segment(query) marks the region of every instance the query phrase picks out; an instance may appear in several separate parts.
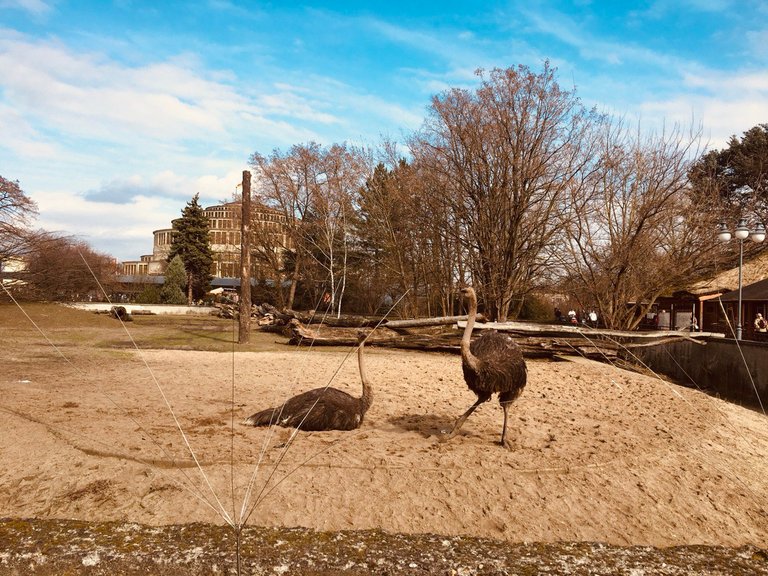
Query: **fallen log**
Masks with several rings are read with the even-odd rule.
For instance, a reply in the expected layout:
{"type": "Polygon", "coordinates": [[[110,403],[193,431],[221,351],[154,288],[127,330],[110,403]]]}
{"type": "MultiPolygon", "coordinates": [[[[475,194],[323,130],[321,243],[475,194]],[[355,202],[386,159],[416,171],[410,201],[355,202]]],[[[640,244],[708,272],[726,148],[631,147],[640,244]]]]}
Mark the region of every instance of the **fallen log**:
{"type": "MultiPolygon", "coordinates": [[[[578,336],[566,337],[561,336],[557,338],[552,338],[537,336],[512,336],[527,358],[551,358],[555,356],[574,355],[605,361],[617,358],[620,344],[609,340],[597,340],[578,336]]],[[[436,333],[398,333],[385,325],[370,331],[366,342],[370,346],[376,346],[456,354],[460,353],[461,332],[455,328],[436,333]]],[[[320,324],[305,326],[295,319],[289,324],[289,344],[295,345],[330,346],[348,347],[356,345],[359,329],[330,327],[320,324]]]]}
{"type": "MultiPolygon", "coordinates": [[[[461,321],[467,322],[467,315],[460,316],[449,316],[426,318],[409,319],[399,320],[390,320],[386,322],[387,327],[394,330],[411,328],[455,325],[461,321]]],[[[476,317],[478,322],[485,321],[481,314],[476,317]]]]}
{"type": "MultiPolygon", "coordinates": [[[[513,321],[515,322],[496,322],[476,323],[474,330],[492,329],[503,332],[511,336],[520,335],[535,335],[545,337],[572,337],[579,336],[589,339],[598,339],[613,340],[624,344],[635,343],[639,345],[653,345],[667,341],[685,339],[698,343],[710,337],[718,337],[723,335],[717,333],[662,330],[643,332],[603,329],[574,325],[546,324],[539,324],[513,321]]],[[[466,321],[458,321],[458,326],[462,331],[466,325],[466,321]]]]}
{"type": "Polygon", "coordinates": [[[337,317],[317,312],[300,312],[287,309],[281,314],[281,318],[286,319],[286,322],[295,319],[306,325],[316,325],[321,324],[333,327],[345,328],[374,327],[383,323],[387,323],[385,319],[351,315],[344,315],[337,317]]]}
{"type": "MultiPolygon", "coordinates": [[[[274,316],[288,323],[291,319],[295,319],[306,325],[322,324],[333,327],[341,328],[376,327],[385,325],[392,330],[404,330],[414,328],[422,328],[448,326],[455,326],[458,322],[467,320],[467,315],[455,316],[448,316],[395,320],[379,317],[371,317],[355,315],[343,315],[339,317],[328,315],[324,315],[315,311],[301,312],[288,309],[274,316]]],[[[484,318],[481,313],[478,317],[478,321],[483,322],[484,318]]]]}

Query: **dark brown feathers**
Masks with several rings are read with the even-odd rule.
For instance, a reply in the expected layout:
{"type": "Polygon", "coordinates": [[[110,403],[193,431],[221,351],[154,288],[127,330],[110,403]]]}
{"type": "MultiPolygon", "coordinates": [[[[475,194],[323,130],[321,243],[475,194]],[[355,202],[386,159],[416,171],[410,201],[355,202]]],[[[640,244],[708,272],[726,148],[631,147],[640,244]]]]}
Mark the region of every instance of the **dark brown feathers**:
{"type": "Polygon", "coordinates": [[[466,362],[462,362],[462,367],[465,380],[469,388],[476,394],[503,394],[505,398],[500,396],[499,400],[508,402],[515,399],[521,393],[527,382],[527,368],[520,349],[509,336],[495,331],[484,331],[479,337],[472,341],[469,349],[479,362],[477,371],[472,370],[466,362]]]}
{"type": "Polygon", "coordinates": [[[245,419],[244,424],[256,426],[265,426],[276,425],[310,431],[339,430],[354,430],[362,424],[365,414],[371,405],[373,393],[365,371],[363,349],[366,336],[362,331],[358,337],[358,363],[362,386],[362,394],[359,399],[345,392],[331,387],[316,388],[294,396],[278,407],[270,408],[258,412],[245,419]]]}
{"type": "Polygon", "coordinates": [[[361,398],[356,398],[336,388],[329,387],[313,389],[293,397],[280,406],[260,411],[247,418],[244,423],[256,426],[269,426],[273,424],[285,427],[292,427],[307,431],[338,430],[350,430],[358,428],[362,423],[364,415],[368,407],[364,405],[361,398]]]}
{"type": "Polygon", "coordinates": [[[472,287],[464,287],[461,292],[467,300],[469,309],[467,322],[461,341],[462,370],[468,387],[477,395],[477,401],[471,406],[456,421],[448,437],[456,435],[464,423],[479,405],[491,399],[493,394],[498,394],[504,417],[500,444],[507,447],[506,436],[509,406],[521,393],[527,382],[527,369],[521,350],[509,336],[493,331],[487,331],[473,341],[471,338],[477,314],[477,295],[472,287]]]}

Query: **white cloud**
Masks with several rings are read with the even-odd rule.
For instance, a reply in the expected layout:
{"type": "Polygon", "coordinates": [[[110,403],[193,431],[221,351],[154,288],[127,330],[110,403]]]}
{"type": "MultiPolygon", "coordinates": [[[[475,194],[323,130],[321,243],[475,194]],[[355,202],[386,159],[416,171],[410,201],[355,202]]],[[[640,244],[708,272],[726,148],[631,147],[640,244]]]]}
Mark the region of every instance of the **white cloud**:
{"type": "Polygon", "coordinates": [[[601,62],[611,67],[634,65],[649,65],[663,68],[674,64],[674,59],[645,48],[634,43],[623,41],[617,42],[605,40],[590,33],[584,24],[550,7],[545,15],[539,11],[532,10],[523,11],[531,25],[539,32],[553,37],[557,40],[577,50],[580,57],[590,61],[601,62]]]}
{"type": "Polygon", "coordinates": [[[768,96],[768,75],[765,71],[755,72],[748,72],[724,73],[719,71],[709,70],[699,72],[695,74],[691,73],[683,75],[683,81],[687,86],[708,91],[708,93],[735,96],[748,94],[768,96]]]}
{"type": "MultiPolygon", "coordinates": [[[[101,154],[110,149],[114,155],[137,154],[156,158],[198,154],[214,145],[225,150],[234,143],[256,146],[266,142],[272,148],[309,140],[321,140],[318,130],[323,129],[326,135],[343,134],[339,140],[346,140],[349,118],[366,120],[353,125],[355,137],[360,132],[370,134],[371,124],[415,118],[409,110],[325,77],[283,73],[283,77],[294,78],[269,85],[267,80],[245,83],[230,71],[209,71],[193,55],[180,55],[171,59],[139,65],[126,65],[97,52],[78,52],[56,41],[32,41],[15,32],[0,29],[0,107],[13,111],[15,124],[24,126],[28,136],[8,143],[22,157],[32,153],[60,154],[63,141],[69,143],[69,154],[83,152],[92,146],[101,154]]],[[[7,111],[3,122],[10,122],[7,111]]]]}
{"type": "Polygon", "coordinates": [[[640,108],[642,117],[660,119],[669,124],[676,123],[684,127],[701,124],[704,130],[703,141],[710,149],[714,148],[721,149],[726,146],[729,139],[732,135],[740,136],[746,131],[765,120],[765,112],[768,108],[768,96],[761,99],[746,96],[741,98],[725,99],[715,96],[701,96],[679,95],[670,99],[643,103],[640,108]]]}
{"type": "Polygon", "coordinates": [[[0,147],[9,150],[14,150],[27,157],[41,159],[57,156],[58,147],[52,143],[45,140],[24,117],[11,107],[0,103],[0,134],[5,135],[0,140],[0,147]]]}
{"type": "Polygon", "coordinates": [[[231,86],[206,80],[190,70],[173,63],[158,63],[137,67],[128,67],[95,55],[74,53],[59,44],[29,42],[14,38],[2,37],[0,41],[0,66],[6,101],[22,113],[51,128],[79,137],[112,140],[141,137],[167,141],[199,135],[204,132],[223,133],[232,119],[233,110],[248,109],[248,104],[231,86]]]}
{"type": "Polygon", "coordinates": [[[147,176],[137,174],[116,178],[103,182],[95,189],[91,189],[80,195],[87,202],[111,204],[113,210],[118,205],[125,205],[133,203],[139,198],[163,199],[175,202],[181,207],[196,194],[200,195],[201,203],[216,203],[230,200],[236,186],[242,179],[242,172],[228,163],[227,170],[224,175],[208,174],[197,175],[191,174],[179,174],[169,169],[147,176]]]}
{"type": "Polygon", "coordinates": [[[268,110],[273,114],[293,117],[297,119],[307,120],[324,124],[339,124],[339,119],[333,115],[328,113],[319,111],[305,96],[301,95],[302,89],[294,86],[278,85],[275,93],[261,95],[258,99],[258,102],[263,105],[263,108],[268,110]]]}
{"type": "Polygon", "coordinates": [[[135,175],[103,183],[99,189],[91,194],[74,195],[66,189],[58,188],[35,190],[34,199],[38,203],[40,216],[38,223],[42,228],[75,236],[88,242],[98,250],[109,253],[122,261],[138,259],[141,255],[151,253],[154,230],[169,228],[172,220],[178,217],[186,204],[196,193],[200,193],[200,203],[204,206],[230,201],[237,185],[242,179],[242,169],[232,168],[222,176],[213,175],[183,176],[167,170],[148,177],[135,175]]]}
{"type": "Polygon", "coordinates": [[[4,8],[19,9],[27,12],[35,16],[41,16],[49,13],[52,9],[50,3],[42,0],[0,0],[0,8],[4,8]]]}

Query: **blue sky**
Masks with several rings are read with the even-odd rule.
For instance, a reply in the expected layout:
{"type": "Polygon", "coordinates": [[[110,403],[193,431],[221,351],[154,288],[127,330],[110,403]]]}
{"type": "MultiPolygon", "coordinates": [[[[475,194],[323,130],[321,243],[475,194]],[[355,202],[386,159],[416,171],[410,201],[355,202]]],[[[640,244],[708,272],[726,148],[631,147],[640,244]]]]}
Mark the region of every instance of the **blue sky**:
{"type": "Polygon", "coordinates": [[[0,0],[0,176],[17,181],[40,208],[39,227],[79,236],[96,249],[127,261],[152,252],[152,230],[167,227],[196,192],[206,206],[230,199],[250,155],[313,140],[325,144],[345,142],[375,146],[385,136],[397,140],[420,127],[432,96],[450,87],[474,87],[476,69],[527,65],[537,72],[547,58],[556,68],[559,84],[576,89],[584,104],[637,121],[647,130],[676,123],[700,125],[710,148],[722,148],[730,137],[768,120],[768,4],[762,0],[662,0],[645,2],[532,0],[500,2],[256,2],[221,0],[191,2],[27,0],[0,0]]]}

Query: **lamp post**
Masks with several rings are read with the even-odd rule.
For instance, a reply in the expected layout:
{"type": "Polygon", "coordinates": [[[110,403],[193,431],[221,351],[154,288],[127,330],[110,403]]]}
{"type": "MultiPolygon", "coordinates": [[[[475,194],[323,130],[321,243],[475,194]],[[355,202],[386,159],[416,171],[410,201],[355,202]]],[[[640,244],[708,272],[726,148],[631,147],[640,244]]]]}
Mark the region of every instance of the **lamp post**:
{"type": "MultiPolygon", "coordinates": [[[[737,340],[742,340],[742,278],[743,256],[743,241],[749,237],[755,242],[761,242],[765,240],[766,234],[765,226],[760,222],[755,225],[755,229],[752,231],[748,228],[746,218],[740,218],[734,231],[734,236],[739,242],[738,295],[738,318],[736,330],[736,336],[737,340]]],[[[731,240],[731,234],[725,222],[720,222],[718,230],[718,238],[723,242],[727,242],[731,240]]]]}

